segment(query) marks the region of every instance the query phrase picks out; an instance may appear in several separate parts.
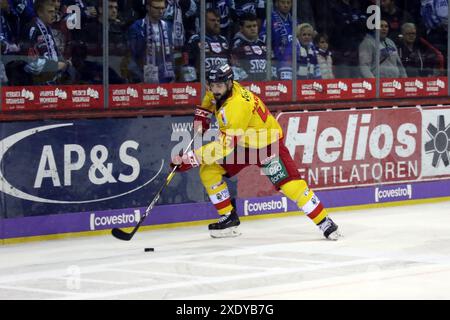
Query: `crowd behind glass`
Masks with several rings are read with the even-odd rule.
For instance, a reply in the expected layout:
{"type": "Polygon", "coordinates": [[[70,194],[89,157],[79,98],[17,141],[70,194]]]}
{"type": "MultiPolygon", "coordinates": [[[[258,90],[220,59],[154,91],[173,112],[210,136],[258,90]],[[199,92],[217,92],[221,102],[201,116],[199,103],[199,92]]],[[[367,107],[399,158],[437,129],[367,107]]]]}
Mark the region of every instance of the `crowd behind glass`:
{"type": "MultiPolygon", "coordinates": [[[[270,79],[288,80],[293,79],[375,78],[377,50],[379,50],[380,76],[385,78],[438,76],[447,74],[447,32],[448,0],[381,0],[380,42],[376,42],[375,31],[368,27],[368,7],[377,3],[373,0],[299,0],[296,5],[297,24],[292,26],[293,6],[292,0],[273,0],[269,27],[267,23],[266,0],[206,0],[205,39],[206,71],[212,66],[226,62],[231,64],[237,81],[262,81],[270,79]],[[296,46],[296,67],[293,71],[292,46],[296,46]],[[266,47],[267,41],[271,41],[271,51],[266,47]],[[267,36],[268,27],[272,33],[267,36]]],[[[103,56],[103,2],[99,0],[1,0],[1,21],[0,28],[1,54],[0,75],[2,85],[16,86],[20,85],[103,84],[103,63],[108,62],[109,84],[144,83],[200,82],[200,1],[193,0],[108,0],[108,60],[103,56]]]]}

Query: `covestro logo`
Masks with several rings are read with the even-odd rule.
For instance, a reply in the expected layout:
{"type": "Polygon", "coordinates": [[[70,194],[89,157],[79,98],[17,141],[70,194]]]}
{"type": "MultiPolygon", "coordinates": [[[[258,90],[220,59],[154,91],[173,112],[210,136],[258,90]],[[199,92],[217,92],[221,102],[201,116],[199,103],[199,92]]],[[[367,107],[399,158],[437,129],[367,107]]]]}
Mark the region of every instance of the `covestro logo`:
{"type": "Polygon", "coordinates": [[[123,213],[118,215],[106,216],[98,216],[94,213],[91,213],[90,218],[90,230],[102,229],[106,229],[118,226],[119,225],[138,223],[140,220],[140,211],[135,209],[134,213],[128,213],[130,214],[123,213]]]}
{"type": "Polygon", "coordinates": [[[375,191],[375,202],[394,200],[398,198],[409,199],[413,198],[412,197],[412,187],[411,185],[407,185],[405,186],[386,188],[376,188],[375,191]]]}
{"type": "Polygon", "coordinates": [[[253,202],[245,199],[244,206],[244,215],[254,214],[258,213],[275,212],[287,212],[288,208],[287,201],[287,197],[283,197],[279,200],[261,201],[257,201],[253,202]]]}

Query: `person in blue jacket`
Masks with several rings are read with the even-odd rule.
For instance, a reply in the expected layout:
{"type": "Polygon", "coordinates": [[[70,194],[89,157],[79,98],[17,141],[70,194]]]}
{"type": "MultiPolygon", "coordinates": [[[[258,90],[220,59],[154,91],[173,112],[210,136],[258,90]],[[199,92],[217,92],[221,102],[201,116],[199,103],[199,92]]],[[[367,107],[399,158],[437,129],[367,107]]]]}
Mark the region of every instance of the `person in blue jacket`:
{"type": "MultiPolygon", "coordinates": [[[[277,77],[281,80],[288,80],[292,79],[293,70],[292,69],[292,51],[293,35],[291,11],[292,5],[292,0],[276,0],[274,10],[272,13],[272,48],[275,62],[274,63],[277,69],[277,77]]],[[[266,40],[266,24],[264,21],[260,39],[266,40]]]]}
{"type": "Polygon", "coordinates": [[[170,23],[162,19],[166,6],[165,0],[147,0],[147,15],[142,19],[135,21],[128,30],[128,45],[131,52],[131,60],[128,67],[130,81],[136,83],[167,83],[175,81],[174,61],[172,38],[172,27],[170,23]]]}

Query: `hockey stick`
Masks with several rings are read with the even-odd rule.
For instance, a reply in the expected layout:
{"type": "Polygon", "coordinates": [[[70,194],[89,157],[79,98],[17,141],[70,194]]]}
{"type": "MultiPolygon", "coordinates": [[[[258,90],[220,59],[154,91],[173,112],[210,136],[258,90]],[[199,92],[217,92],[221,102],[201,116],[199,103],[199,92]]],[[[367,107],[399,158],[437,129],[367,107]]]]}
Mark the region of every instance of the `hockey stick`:
{"type": "MultiPolygon", "coordinates": [[[[159,199],[162,192],[170,182],[174,176],[177,169],[179,165],[176,165],[172,170],[167,177],[165,181],[158,191],[138,223],[130,233],[128,233],[118,228],[113,228],[111,232],[114,237],[121,240],[127,241],[131,240],[134,235],[137,231],[143,222],[150,213],[156,203],[159,199]]],[[[190,148],[196,137],[200,131],[197,131],[184,152],[183,155],[187,153],[190,148]]]]}

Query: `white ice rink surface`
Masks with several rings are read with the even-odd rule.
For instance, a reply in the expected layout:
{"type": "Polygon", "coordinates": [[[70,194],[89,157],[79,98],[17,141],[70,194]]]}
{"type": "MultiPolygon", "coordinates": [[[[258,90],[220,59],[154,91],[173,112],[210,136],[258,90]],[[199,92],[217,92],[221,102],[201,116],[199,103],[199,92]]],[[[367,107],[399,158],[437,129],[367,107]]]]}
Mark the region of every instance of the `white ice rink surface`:
{"type": "Polygon", "coordinates": [[[450,299],[450,202],[332,213],[332,216],[346,237],[336,242],[324,240],[314,225],[304,216],[241,221],[242,236],[230,239],[210,239],[205,225],[140,232],[129,242],[122,242],[109,235],[0,246],[0,299],[212,299],[216,300],[241,299],[450,299]],[[155,247],[155,252],[144,252],[144,247],[155,247]]]}

